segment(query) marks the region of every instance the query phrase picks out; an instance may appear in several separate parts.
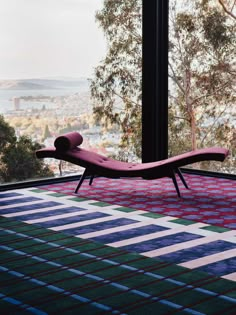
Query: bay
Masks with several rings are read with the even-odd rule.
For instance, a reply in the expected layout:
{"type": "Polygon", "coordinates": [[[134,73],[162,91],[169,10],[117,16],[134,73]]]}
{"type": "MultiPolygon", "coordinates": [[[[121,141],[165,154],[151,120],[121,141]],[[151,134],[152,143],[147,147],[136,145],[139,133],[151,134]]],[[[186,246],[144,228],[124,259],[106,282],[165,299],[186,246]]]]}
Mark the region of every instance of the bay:
{"type": "Polygon", "coordinates": [[[20,98],[19,108],[22,110],[32,109],[36,109],[40,110],[44,106],[49,109],[53,109],[56,108],[56,104],[49,98],[68,96],[89,91],[82,87],[69,87],[62,89],[52,89],[38,90],[29,89],[31,90],[22,89],[18,90],[4,89],[0,89],[0,114],[6,114],[15,110],[14,98],[20,98]],[[21,98],[25,97],[31,97],[33,98],[27,101],[21,98]],[[43,100],[39,98],[43,96],[44,97],[49,97],[43,100]]]}

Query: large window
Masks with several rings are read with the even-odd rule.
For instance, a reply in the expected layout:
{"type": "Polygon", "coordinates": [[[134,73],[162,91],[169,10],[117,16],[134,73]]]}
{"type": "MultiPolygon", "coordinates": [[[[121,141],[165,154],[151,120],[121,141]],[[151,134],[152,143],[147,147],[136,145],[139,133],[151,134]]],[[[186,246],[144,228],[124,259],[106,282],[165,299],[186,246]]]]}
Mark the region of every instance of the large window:
{"type": "Polygon", "coordinates": [[[234,1],[223,1],[225,7],[217,1],[183,1],[169,0],[169,7],[169,152],[170,156],[198,148],[214,146],[222,146],[230,149],[230,156],[225,163],[204,162],[191,166],[194,168],[231,173],[236,173],[236,142],[235,67],[236,58],[235,53],[235,17],[231,13],[235,12],[234,1]]]}
{"type": "Polygon", "coordinates": [[[230,148],[230,158],[224,163],[201,163],[190,167],[217,171],[235,173],[236,112],[235,107],[235,2],[230,0],[214,1],[138,0],[110,1],[98,0],[54,0],[50,1],[24,0],[0,0],[0,141],[0,183],[16,182],[28,179],[78,173],[78,168],[73,165],[60,165],[54,160],[48,160],[47,165],[34,159],[32,153],[40,146],[52,145],[56,136],[67,131],[80,131],[84,137],[84,146],[92,150],[124,160],[150,162],[200,147],[221,146],[230,148]]]}
{"type": "Polygon", "coordinates": [[[78,172],[78,167],[53,160],[39,161],[34,158],[34,151],[41,146],[51,146],[56,136],[65,132],[80,131],[84,138],[83,146],[101,153],[127,160],[139,160],[141,153],[141,96],[142,54],[141,1],[112,2],[100,0],[54,0],[50,1],[26,0],[0,0],[0,116],[1,143],[0,148],[0,183],[15,182],[44,177],[59,176],[78,172]]]}

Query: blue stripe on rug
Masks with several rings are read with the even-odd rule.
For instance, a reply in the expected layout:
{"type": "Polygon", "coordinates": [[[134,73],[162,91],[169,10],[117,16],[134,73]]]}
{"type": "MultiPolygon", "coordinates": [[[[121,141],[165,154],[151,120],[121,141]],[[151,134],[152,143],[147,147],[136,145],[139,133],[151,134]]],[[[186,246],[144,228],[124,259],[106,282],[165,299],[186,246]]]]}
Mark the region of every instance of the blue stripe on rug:
{"type": "Polygon", "coordinates": [[[171,235],[157,238],[146,241],[141,242],[137,244],[128,245],[120,247],[121,248],[125,250],[134,251],[140,253],[149,251],[176,244],[193,240],[198,239],[203,237],[201,236],[185,232],[181,232],[183,233],[178,233],[171,235]]]}
{"type": "Polygon", "coordinates": [[[8,192],[6,193],[1,193],[0,195],[0,199],[7,198],[15,197],[24,196],[22,194],[13,192],[8,192]]]}
{"type": "Polygon", "coordinates": [[[1,214],[7,214],[20,212],[25,211],[36,210],[45,208],[49,207],[53,207],[61,205],[63,205],[64,204],[52,201],[48,201],[46,202],[42,202],[40,203],[27,205],[14,207],[10,207],[6,209],[2,209],[1,212],[1,214]]]}
{"type": "Polygon", "coordinates": [[[148,234],[162,231],[170,229],[161,226],[155,225],[150,225],[152,224],[145,226],[136,228],[128,229],[127,229],[123,231],[112,233],[105,235],[98,236],[90,239],[100,242],[107,244],[106,243],[112,244],[110,243],[115,242],[123,240],[128,239],[139,236],[148,235],[148,234]]]}
{"type": "Polygon", "coordinates": [[[236,257],[231,257],[233,258],[230,258],[213,263],[205,265],[195,269],[195,270],[202,271],[206,272],[213,275],[222,276],[227,274],[234,273],[236,269],[236,257]]]}
{"type": "Polygon", "coordinates": [[[172,253],[159,256],[158,257],[158,258],[176,263],[178,264],[203,257],[204,257],[236,248],[236,244],[221,240],[216,241],[212,242],[209,243],[196,246],[190,248],[177,251],[172,253]]]}
{"type": "Polygon", "coordinates": [[[13,204],[13,205],[15,204],[29,202],[38,201],[42,200],[42,199],[35,197],[21,197],[23,198],[18,198],[10,200],[2,201],[1,202],[1,206],[7,206],[13,204]]]}
{"type": "Polygon", "coordinates": [[[47,228],[60,226],[68,224],[81,222],[84,221],[96,219],[101,218],[109,217],[111,215],[99,212],[94,212],[88,214],[80,215],[73,217],[66,217],[64,218],[51,221],[41,223],[37,224],[41,226],[47,228]]]}
{"type": "Polygon", "coordinates": [[[25,221],[28,220],[44,218],[48,217],[50,221],[50,217],[57,215],[61,215],[63,214],[76,212],[84,210],[86,210],[87,209],[76,207],[65,207],[66,208],[54,209],[42,212],[38,212],[34,214],[29,214],[25,215],[17,216],[17,219],[25,221]]]}
{"type": "Polygon", "coordinates": [[[133,220],[131,219],[121,218],[119,219],[115,219],[110,221],[83,226],[81,227],[64,230],[65,233],[69,233],[73,235],[79,235],[92,232],[104,230],[115,227],[128,225],[129,224],[137,223],[138,221],[133,220]]]}

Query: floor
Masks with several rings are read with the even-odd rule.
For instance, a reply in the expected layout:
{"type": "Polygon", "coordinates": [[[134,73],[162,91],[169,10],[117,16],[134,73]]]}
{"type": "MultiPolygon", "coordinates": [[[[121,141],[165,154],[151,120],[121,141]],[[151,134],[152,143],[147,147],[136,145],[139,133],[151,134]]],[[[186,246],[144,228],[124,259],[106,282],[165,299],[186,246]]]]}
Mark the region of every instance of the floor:
{"type": "MultiPolygon", "coordinates": [[[[150,259],[158,264],[161,262],[191,272],[191,277],[202,275],[225,281],[224,287],[229,289],[231,302],[235,304],[232,313],[236,310],[236,187],[236,181],[193,175],[185,175],[191,190],[187,190],[180,185],[182,198],[178,198],[171,182],[167,179],[152,181],[121,179],[122,180],[96,178],[92,186],[85,182],[77,196],[73,193],[76,183],[72,182],[49,185],[39,187],[1,192],[0,197],[0,213],[2,220],[11,220],[15,222],[57,233],[70,236],[81,241],[92,242],[111,249],[137,255],[146,259],[150,259]]],[[[217,314],[216,310],[203,312],[188,312],[192,314],[217,314]]],[[[6,228],[4,233],[16,233],[10,232],[6,228]]],[[[170,314],[165,310],[162,314],[170,314]]],[[[10,249],[16,254],[15,249],[10,249]]],[[[1,250],[7,250],[4,246],[1,250]]]]}

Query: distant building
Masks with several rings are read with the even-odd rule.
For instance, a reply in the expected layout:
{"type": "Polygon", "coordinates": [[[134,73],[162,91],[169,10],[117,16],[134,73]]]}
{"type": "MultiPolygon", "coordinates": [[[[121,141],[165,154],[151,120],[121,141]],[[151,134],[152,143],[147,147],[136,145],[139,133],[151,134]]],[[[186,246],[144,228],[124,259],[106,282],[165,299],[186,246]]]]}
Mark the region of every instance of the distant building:
{"type": "Polygon", "coordinates": [[[16,111],[20,110],[20,98],[18,97],[14,97],[13,100],[14,106],[14,110],[16,110],[16,111]]]}

